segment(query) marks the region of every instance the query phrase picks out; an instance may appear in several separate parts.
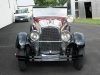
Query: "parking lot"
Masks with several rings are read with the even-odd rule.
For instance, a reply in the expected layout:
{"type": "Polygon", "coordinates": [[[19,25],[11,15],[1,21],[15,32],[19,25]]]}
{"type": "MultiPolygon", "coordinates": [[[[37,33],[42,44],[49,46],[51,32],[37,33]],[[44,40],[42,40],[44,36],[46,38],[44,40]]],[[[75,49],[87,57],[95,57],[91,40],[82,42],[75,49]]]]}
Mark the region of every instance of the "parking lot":
{"type": "Polygon", "coordinates": [[[28,64],[28,67],[26,71],[22,72],[20,71],[18,66],[18,62],[14,55],[17,50],[15,47],[15,44],[16,36],[18,33],[19,32],[25,32],[29,33],[30,23],[28,22],[21,22],[17,23],[14,23],[7,26],[1,29],[0,30],[0,75],[100,75],[100,25],[90,25],[84,24],[72,23],[71,26],[71,30],[72,34],[74,32],[81,32],[83,33],[85,37],[86,47],[86,54],[85,58],[86,56],[86,61],[84,67],[79,71],[74,68],[72,62],[32,62],[28,64]]]}

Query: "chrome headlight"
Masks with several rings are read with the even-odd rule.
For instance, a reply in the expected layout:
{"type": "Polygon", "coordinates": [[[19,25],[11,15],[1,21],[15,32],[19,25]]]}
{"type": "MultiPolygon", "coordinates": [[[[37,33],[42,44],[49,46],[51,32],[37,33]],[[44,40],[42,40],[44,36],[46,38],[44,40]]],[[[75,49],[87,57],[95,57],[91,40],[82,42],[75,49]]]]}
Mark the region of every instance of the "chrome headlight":
{"type": "Polygon", "coordinates": [[[74,21],[74,17],[72,15],[68,15],[67,17],[67,21],[71,23],[74,21]]]}
{"type": "Polygon", "coordinates": [[[39,38],[39,33],[37,31],[33,31],[30,33],[30,37],[33,41],[37,41],[39,38]]]}
{"type": "Polygon", "coordinates": [[[71,33],[65,30],[65,32],[64,30],[61,34],[61,39],[66,42],[68,42],[71,38],[71,33]]]}

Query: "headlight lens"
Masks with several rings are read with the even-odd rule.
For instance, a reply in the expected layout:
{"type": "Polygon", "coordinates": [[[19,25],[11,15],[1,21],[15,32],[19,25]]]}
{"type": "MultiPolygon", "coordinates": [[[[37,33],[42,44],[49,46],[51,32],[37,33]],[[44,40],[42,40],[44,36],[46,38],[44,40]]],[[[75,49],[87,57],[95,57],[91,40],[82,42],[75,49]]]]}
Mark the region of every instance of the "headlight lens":
{"type": "Polygon", "coordinates": [[[61,34],[61,38],[62,40],[67,42],[71,39],[71,35],[70,32],[69,32],[65,30],[65,32],[64,30],[61,34]]]}
{"type": "Polygon", "coordinates": [[[32,31],[30,35],[30,37],[33,41],[37,41],[39,38],[39,33],[36,31],[32,31]]]}
{"type": "Polygon", "coordinates": [[[74,17],[72,15],[68,15],[67,17],[67,21],[71,23],[74,21],[74,17]]]}

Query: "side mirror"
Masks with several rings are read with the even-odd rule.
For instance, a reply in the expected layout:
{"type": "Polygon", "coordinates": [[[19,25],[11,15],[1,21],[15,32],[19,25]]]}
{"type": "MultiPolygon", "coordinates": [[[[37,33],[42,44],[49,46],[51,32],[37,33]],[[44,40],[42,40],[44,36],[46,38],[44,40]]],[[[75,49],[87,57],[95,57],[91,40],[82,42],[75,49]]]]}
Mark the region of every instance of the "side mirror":
{"type": "Polygon", "coordinates": [[[68,15],[67,17],[67,21],[70,23],[74,22],[74,17],[72,15],[68,15]]]}
{"type": "Polygon", "coordinates": [[[14,12],[14,14],[15,14],[15,13],[14,12]]]}

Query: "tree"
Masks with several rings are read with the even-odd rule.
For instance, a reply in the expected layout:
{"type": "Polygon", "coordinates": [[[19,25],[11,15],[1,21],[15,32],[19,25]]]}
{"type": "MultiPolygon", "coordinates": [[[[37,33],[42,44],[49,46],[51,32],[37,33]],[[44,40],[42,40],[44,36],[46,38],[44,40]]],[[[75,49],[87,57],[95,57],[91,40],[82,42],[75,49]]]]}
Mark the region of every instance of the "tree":
{"type": "Polygon", "coordinates": [[[64,5],[68,0],[58,0],[59,4],[60,5],[64,5]]]}
{"type": "Polygon", "coordinates": [[[56,0],[33,0],[35,1],[35,5],[38,6],[56,6],[58,4],[56,0]]]}
{"type": "Polygon", "coordinates": [[[56,6],[63,5],[69,0],[34,0],[35,2],[35,6],[56,6]]]}

